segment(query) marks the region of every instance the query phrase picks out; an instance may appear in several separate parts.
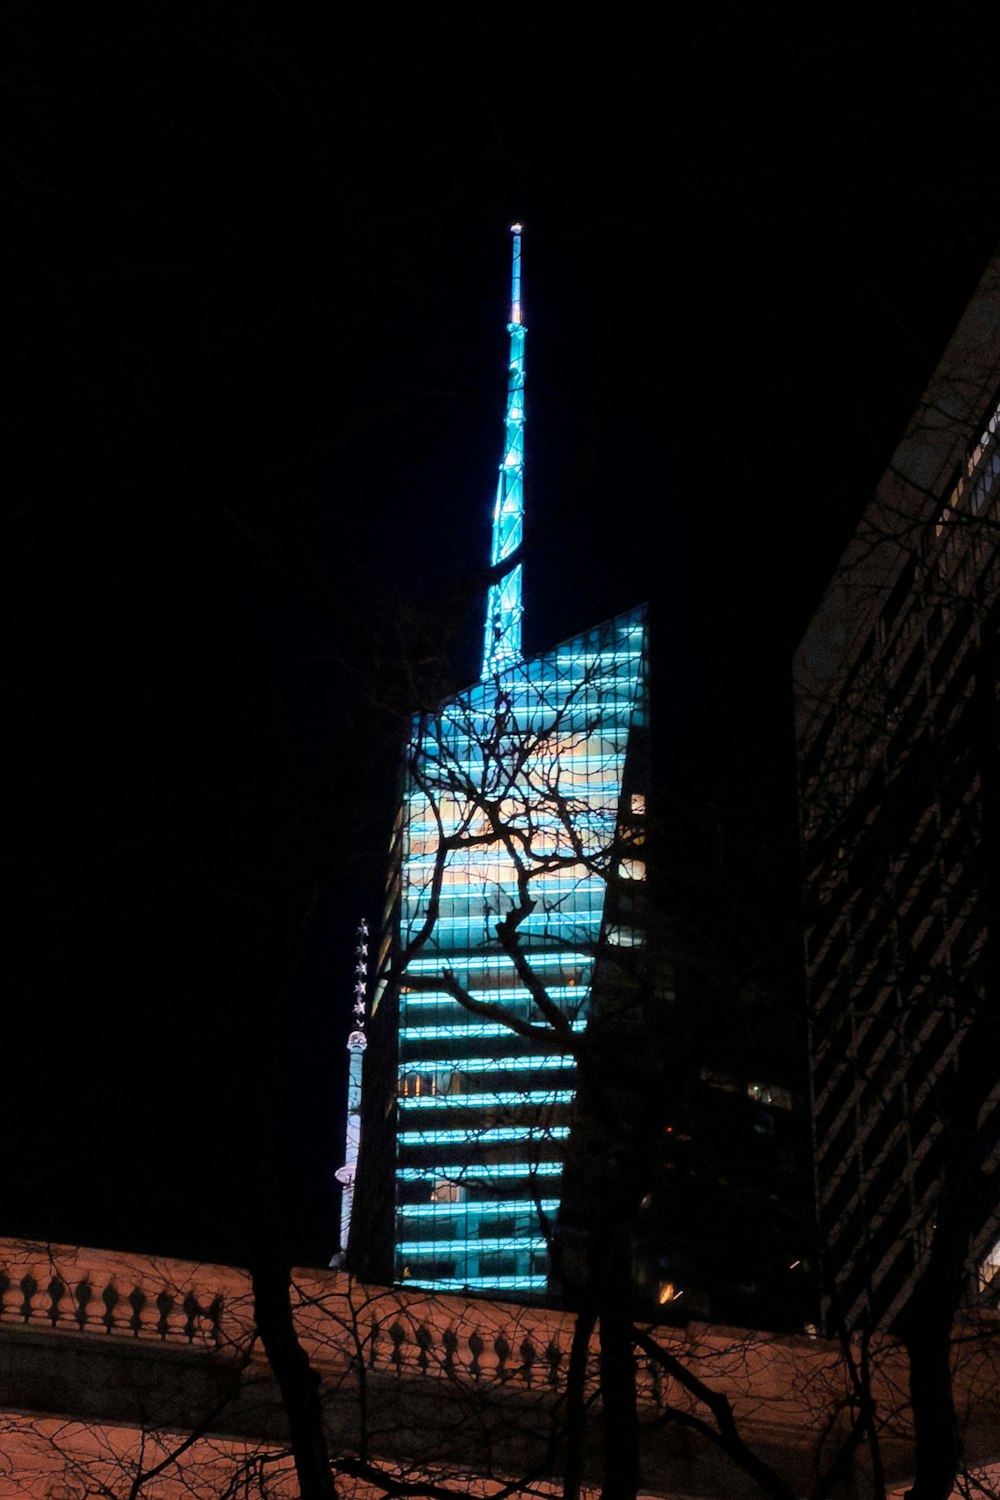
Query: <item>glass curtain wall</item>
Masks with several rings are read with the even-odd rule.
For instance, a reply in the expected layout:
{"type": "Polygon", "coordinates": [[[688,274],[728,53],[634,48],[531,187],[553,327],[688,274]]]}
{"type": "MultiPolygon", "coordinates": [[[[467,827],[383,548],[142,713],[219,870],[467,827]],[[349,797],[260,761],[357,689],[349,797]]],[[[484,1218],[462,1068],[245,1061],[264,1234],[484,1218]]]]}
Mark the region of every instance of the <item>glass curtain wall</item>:
{"type": "Polygon", "coordinates": [[[629,796],[630,845],[624,849],[620,836],[630,733],[644,722],[646,698],[646,618],[639,608],[487,679],[450,701],[439,713],[414,720],[397,839],[396,970],[402,970],[398,1044],[396,1206],[396,1276],[412,1283],[499,1293],[544,1292],[575,1088],[575,1061],[564,1040],[587,1027],[595,959],[601,943],[638,944],[642,934],[606,920],[608,877],[641,879],[645,871],[634,836],[636,796],[629,796]]]}

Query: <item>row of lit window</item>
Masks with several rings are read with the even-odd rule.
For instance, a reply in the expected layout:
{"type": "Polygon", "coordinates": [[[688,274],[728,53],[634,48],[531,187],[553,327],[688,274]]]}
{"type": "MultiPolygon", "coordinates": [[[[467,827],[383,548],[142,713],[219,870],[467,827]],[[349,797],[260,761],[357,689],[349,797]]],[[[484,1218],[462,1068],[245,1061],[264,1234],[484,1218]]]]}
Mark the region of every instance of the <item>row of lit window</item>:
{"type": "MultiPolygon", "coordinates": [[[[468,958],[461,966],[463,972],[479,971],[503,973],[507,971],[514,972],[514,964],[512,958],[506,955],[475,955],[468,958]]],[[[532,955],[532,968],[539,974],[549,970],[561,975],[564,970],[571,966],[567,961],[567,954],[562,951],[554,951],[550,953],[540,952],[532,955]]],[[[440,959],[419,957],[410,961],[406,969],[413,973],[440,971],[440,959]]],[[[582,973],[579,965],[571,965],[576,974],[582,973]]],[[[589,975],[589,964],[583,967],[589,975]]],[[[459,972],[459,966],[455,964],[455,971],[459,972]]]]}
{"type": "MultiPolygon", "coordinates": [[[[484,1057],[464,1059],[435,1059],[435,1067],[447,1081],[457,1074],[462,1077],[479,1072],[493,1073],[499,1070],[505,1072],[556,1070],[572,1069],[575,1065],[574,1058],[555,1053],[545,1053],[511,1057],[493,1058],[484,1057]]],[[[419,1061],[402,1064],[400,1071],[401,1076],[412,1075],[419,1084],[424,1066],[419,1061]]],[[[436,1087],[434,1079],[425,1079],[421,1092],[442,1091],[436,1087]]]]}
{"type": "MultiPolygon", "coordinates": [[[[497,1037],[511,1038],[511,1028],[503,1023],[471,1022],[451,1025],[403,1027],[400,1032],[400,1038],[403,1043],[442,1038],[457,1041],[468,1039],[481,1039],[497,1037]]],[[[570,1020],[570,1029],[574,1032],[583,1032],[587,1023],[585,1019],[577,1017],[570,1020]]]]}
{"type": "MultiPolygon", "coordinates": [[[[530,913],[517,924],[518,933],[548,932],[552,929],[573,932],[574,927],[600,927],[604,904],[602,900],[595,910],[594,906],[565,910],[560,906],[543,908],[530,913]]],[[[483,921],[499,921],[504,912],[486,912],[480,907],[477,912],[465,913],[455,916],[438,916],[435,922],[436,941],[443,942],[448,938],[453,945],[456,933],[475,933],[475,944],[456,944],[461,948],[477,947],[483,940],[483,921]]],[[[407,920],[403,935],[403,942],[410,936],[414,939],[421,927],[420,911],[407,920]]]]}
{"type": "Polygon", "coordinates": [[[430,1255],[452,1255],[474,1259],[479,1255],[500,1251],[524,1255],[544,1253],[547,1247],[544,1239],[533,1236],[516,1238],[498,1237],[485,1237],[475,1240],[437,1240],[433,1239],[404,1241],[397,1245],[397,1255],[415,1257],[430,1255]]]}
{"type": "MultiPolygon", "coordinates": [[[[479,900],[495,898],[498,888],[507,889],[517,883],[509,877],[502,881],[494,870],[484,871],[479,860],[473,873],[479,878],[471,882],[468,875],[453,857],[442,873],[440,895],[441,901],[466,899],[479,900]]],[[[550,867],[537,870],[527,868],[532,888],[540,887],[547,893],[569,893],[592,884],[603,884],[603,877],[596,873],[590,864],[575,860],[571,863],[560,862],[550,867]]],[[[505,860],[504,865],[512,872],[513,863],[505,860]]],[[[429,875],[433,869],[432,864],[428,868],[429,875]]],[[[501,861],[492,861],[498,866],[501,861]]]]}
{"type": "Polygon", "coordinates": [[[419,1109],[507,1109],[524,1106],[560,1105],[571,1103],[574,1096],[572,1090],[487,1090],[481,1092],[458,1094],[432,1092],[416,1094],[403,1093],[399,1099],[399,1107],[408,1111],[419,1109]]]}
{"type": "Polygon", "coordinates": [[[560,1204],[559,1199],[551,1198],[536,1202],[532,1200],[496,1200],[473,1202],[458,1200],[433,1202],[429,1204],[408,1204],[398,1206],[397,1213],[404,1218],[430,1218],[479,1220],[499,1216],[506,1217],[519,1215],[533,1221],[540,1213],[549,1216],[557,1214],[560,1204]]]}
{"type": "Polygon", "coordinates": [[[543,1291],[547,1285],[547,1277],[543,1275],[515,1275],[508,1276],[489,1276],[437,1277],[430,1279],[406,1276],[406,1285],[429,1288],[439,1291],[461,1291],[468,1290],[491,1291],[543,1291]]]}
{"type": "Polygon", "coordinates": [[[411,1131],[401,1132],[398,1138],[401,1148],[429,1145],[468,1144],[488,1145],[497,1143],[518,1141],[543,1142],[567,1139],[569,1132],[569,1126],[524,1126],[511,1125],[488,1128],[476,1128],[411,1131]]]}
{"type": "Polygon", "coordinates": [[[591,684],[566,679],[561,682],[542,677],[508,699],[509,707],[492,705],[486,708],[460,701],[446,706],[440,715],[414,722],[410,748],[463,745],[473,754],[484,748],[495,754],[501,732],[520,745],[533,746],[555,736],[571,735],[582,737],[614,732],[627,722],[635,684],[628,674],[622,674],[617,681],[605,679],[596,692],[587,691],[591,684]]]}
{"type": "Polygon", "coordinates": [[[537,1163],[511,1163],[455,1165],[449,1177],[442,1179],[442,1165],[399,1167],[396,1173],[397,1178],[404,1181],[445,1183],[461,1192],[460,1184],[464,1181],[479,1182],[497,1179],[509,1179],[522,1178],[529,1180],[538,1177],[554,1178],[561,1176],[563,1169],[562,1161],[545,1161],[537,1163]]]}
{"type": "Polygon", "coordinates": [[[407,824],[406,862],[419,861],[432,865],[431,855],[440,851],[442,838],[474,841],[448,851],[449,860],[469,860],[473,855],[479,863],[486,855],[504,867],[511,860],[504,843],[506,836],[516,835],[535,857],[556,852],[561,835],[569,831],[613,828],[617,812],[621,780],[603,779],[569,786],[547,781],[544,789],[535,790],[530,804],[497,811],[493,819],[476,808],[460,819],[439,822],[434,817],[414,816],[407,824]]]}
{"type": "Polygon", "coordinates": [[[487,852],[500,864],[508,861],[502,840],[503,833],[517,833],[534,847],[569,828],[602,828],[617,817],[621,777],[570,777],[558,772],[550,779],[547,774],[535,785],[526,785],[489,814],[480,805],[470,805],[461,816],[446,819],[435,817],[429,798],[413,808],[407,824],[409,843],[407,858],[428,858],[428,851],[438,847],[439,836],[453,837],[457,834],[477,841],[465,848],[450,850],[452,859],[472,852],[481,858],[487,852]]]}
{"type": "Polygon", "coordinates": [[[442,854],[436,833],[411,839],[403,863],[406,882],[427,887],[443,863],[449,884],[457,880],[501,882],[515,886],[521,865],[538,878],[540,872],[560,873],[583,861],[590,872],[610,858],[615,835],[615,810],[610,804],[606,807],[572,811],[564,818],[553,818],[543,826],[539,818],[530,824],[508,823],[503,834],[518,844],[518,862],[506,849],[500,835],[483,833],[478,842],[442,854]]]}
{"type": "MultiPolygon", "coordinates": [[[[415,992],[404,989],[402,1003],[406,1009],[431,1007],[444,1005],[461,1006],[452,995],[439,991],[415,992]]],[[[528,1005],[533,1003],[531,995],[524,988],[503,988],[496,986],[488,990],[478,989],[470,992],[475,999],[494,999],[501,994],[505,1006],[528,1005]]],[[[551,999],[579,999],[584,986],[582,981],[561,985],[545,985],[546,995],[551,999]]]]}
{"type": "Polygon", "coordinates": [[[534,839],[582,820],[585,825],[614,818],[617,812],[621,776],[579,777],[579,786],[558,784],[565,778],[559,768],[549,773],[548,768],[536,769],[535,780],[522,782],[513,793],[506,793],[498,805],[487,811],[480,799],[498,800],[491,787],[477,787],[470,797],[470,805],[448,823],[435,817],[432,798],[424,796],[413,805],[407,826],[413,846],[437,837],[440,826],[447,835],[458,833],[482,841],[477,847],[500,847],[498,829],[518,831],[534,839]]]}
{"type": "MultiPolygon", "coordinates": [[[[454,742],[440,740],[414,748],[423,774],[428,780],[441,775],[440,806],[443,815],[456,813],[469,802],[467,777],[472,773],[481,773],[485,765],[498,781],[509,780],[509,767],[515,772],[509,795],[517,796],[520,776],[532,782],[538,779],[538,767],[544,763],[557,769],[564,764],[577,770],[588,769],[604,770],[623,766],[628,725],[623,723],[594,729],[590,724],[569,735],[562,724],[531,737],[537,743],[525,744],[515,742],[514,752],[503,753],[489,741],[483,742],[471,735],[456,736],[454,742]]],[[[430,797],[425,785],[414,785],[403,799],[410,806],[430,797]]]]}
{"type": "MultiPolygon", "coordinates": [[[[453,916],[465,906],[495,913],[512,909],[520,900],[516,871],[512,866],[505,879],[491,869],[451,867],[450,877],[435,894],[442,905],[453,916]]],[[[533,871],[525,860],[528,893],[535,902],[546,902],[550,907],[569,906],[577,899],[591,906],[603,902],[606,879],[603,870],[592,870],[586,878],[575,876],[569,880],[561,880],[559,866],[548,869],[538,865],[533,871]]],[[[433,893],[430,878],[422,878],[418,881],[408,880],[399,905],[407,914],[426,907],[433,893]]]]}
{"type": "MultiPolygon", "coordinates": [[[[473,883],[454,883],[451,889],[441,890],[439,897],[441,905],[451,917],[458,915],[463,905],[473,911],[498,913],[512,908],[520,898],[513,878],[507,883],[490,881],[485,890],[481,879],[473,883]]],[[[599,905],[604,901],[605,879],[596,873],[588,880],[575,879],[568,882],[558,880],[558,871],[549,875],[544,872],[528,880],[528,890],[533,900],[546,903],[553,908],[572,909],[575,902],[590,906],[599,905]]],[[[430,896],[429,887],[411,888],[406,891],[401,904],[407,913],[418,907],[426,907],[430,896]]],[[[619,865],[618,872],[622,878],[643,879],[645,872],[643,863],[630,860],[619,865]]]]}

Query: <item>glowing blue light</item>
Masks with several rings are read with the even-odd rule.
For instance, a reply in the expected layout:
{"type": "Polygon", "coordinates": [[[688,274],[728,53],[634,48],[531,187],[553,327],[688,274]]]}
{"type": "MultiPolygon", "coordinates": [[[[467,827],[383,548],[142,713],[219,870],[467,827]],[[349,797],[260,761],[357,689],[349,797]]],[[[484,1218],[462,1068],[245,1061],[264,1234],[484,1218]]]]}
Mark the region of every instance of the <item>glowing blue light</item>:
{"type": "Polygon", "coordinates": [[[411,1240],[401,1242],[398,1248],[401,1255],[413,1257],[430,1256],[481,1254],[500,1251],[525,1254],[543,1252],[547,1249],[546,1241],[540,1237],[493,1237],[481,1236],[471,1242],[467,1239],[432,1241],[411,1240]]]}
{"type": "Polygon", "coordinates": [[[402,1064],[399,1071],[401,1077],[417,1074],[425,1074],[430,1069],[437,1073],[447,1073],[460,1072],[466,1075],[482,1072],[490,1073],[516,1071],[569,1070],[575,1068],[575,1060],[569,1056],[547,1053],[517,1057],[491,1058],[486,1057],[454,1058],[435,1058],[431,1066],[419,1060],[412,1060],[402,1064]]]}
{"type": "MultiPolygon", "coordinates": [[[[440,1007],[446,1004],[460,1008],[461,1003],[455,1000],[452,995],[444,991],[423,991],[406,993],[406,1010],[423,1007],[440,1007]]],[[[571,999],[578,994],[582,997],[586,993],[584,985],[574,985],[544,986],[550,999],[571,999]]],[[[504,991],[504,1004],[513,1007],[533,1003],[527,990],[511,989],[504,991]]],[[[496,999],[496,991],[471,990],[473,999],[496,999]]],[[[440,969],[440,965],[436,960],[436,967],[440,969]]],[[[538,965],[532,964],[537,971],[538,965]]],[[[468,900],[467,893],[464,898],[468,900]]]]}
{"type": "Polygon", "coordinates": [[[536,1179],[557,1192],[563,1161],[493,1161],[491,1156],[560,1157],[571,1127],[540,1124],[550,1110],[567,1120],[576,1067],[500,943],[498,927],[524,894],[518,880],[526,876],[533,907],[517,925],[520,954],[573,1035],[583,1032],[589,1019],[595,956],[611,932],[622,943],[631,930],[605,912],[608,878],[621,862],[619,822],[633,728],[644,719],[645,620],[639,609],[583,633],[526,662],[522,656],[522,546],[524,533],[525,331],[521,313],[521,225],[514,224],[509,331],[510,351],[503,447],[492,519],[491,563],[481,680],[433,713],[414,719],[397,839],[394,952],[397,959],[419,937],[419,952],[407,961],[399,994],[397,1121],[414,1124],[417,1112],[436,1113],[440,1122],[477,1119],[478,1126],[396,1131],[398,1196],[434,1198],[432,1203],[399,1203],[396,1271],[412,1285],[515,1293],[545,1289],[546,1241],[538,1232],[538,1212],[557,1217],[557,1198],[536,1202],[536,1179]],[[521,1037],[501,1020],[477,1016],[444,988],[452,980],[471,996],[539,1029],[539,1039],[521,1037]],[[437,1261],[438,1274],[419,1280],[403,1260],[437,1261]],[[560,1088],[479,1087],[509,1082],[563,1084],[560,1088]],[[433,988],[408,989],[406,975],[433,988]],[[464,1240],[455,1236],[469,1225],[478,1232],[464,1240]],[[495,1274],[479,1259],[489,1251],[495,1274]],[[448,1159],[475,1155],[475,1164],[448,1159]]]}
{"type": "MultiPolygon", "coordinates": [[[[507,971],[512,973],[514,966],[511,957],[474,954],[463,958],[464,966],[471,970],[489,972],[507,971]]],[[[534,971],[539,974],[551,971],[557,972],[569,966],[564,951],[550,954],[541,953],[533,957],[532,966],[534,971]]],[[[440,973],[441,967],[441,958],[423,958],[419,957],[409,961],[406,972],[416,974],[431,972],[440,973]]],[[[512,993],[527,993],[523,991],[512,991],[512,993]]]]}
{"type": "MultiPolygon", "coordinates": [[[[524,448],[525,328],[521,321],[520,298],[520,270],[521,242],[520,227],[515,225],[512,264],[511,311],[509,324],[510,350],[504,456],[501,463],[493,521],[491,567],[495,569],[508,562],[522,546],[524,505],[523,484],[524,448]]],[[[488,594],[482,679],[487,681],[521,660],[522,582],[522,565],[518,562],[490,586],[488,594]]]]}
{"type": "Polygon", "coordinates": [[[486,1202],[469,1202],[401,1205],[396,1212],[404,1218],[445,1218],[452,1219],[469,1218],[477,1220],[492,1217],[527,1216],[533,1220],[539,1211],[550,1216],[558,1212],[559,1199],[545,1199],[537,1203],[532,1199],[520,1200],[498,1200],[486,1202]]]}
{"type": "Polygon", "coordinates": [[[564,1140],[569,1134],[569,1127],[512,1126],[488,1128],[476,1127],[464,1129],[449,1129],[401,1132],[398,1138],[401,1148],[424,1145],[469,1144],[489,1145],[494,1143],[519,1141],[546,1142],[564,1140]]]}
{"type": "MultiPolygon", "coordinates": [[[[404,1042],[424,1040],[450,1038],[460,1036],[468,1039],[511,1038],[511,1028],[501,1023],[457,1023],[438,1026],[421,1026],[401,1029],[399,1035],[404,1042]]],[[[571,1030],[581,1032],[586,1028],[586,1019],[578,1018],[570,1022],[571,1030]]]]}
{"type": "Polygon", "coordinates": [[[546,1287],[548,1278],[544,1275],[520,1275],[437,1277],[430,1279],[407,1275],[406,1282],[408,1286],[432,1288],[441,1291],[489,1290],[509,1292],[528,1291],[543,1291],[546,1287]]]}
{"type": "Polygon", "coordinates": [[[560,1161],[545,1161],[536,1163],[510,1163],[454,1165],[435,1164],[431,1167],[398,1167],[396,1174],[397,1180],[413,1182],[437,1182],[442,1180],[459,1185],[464,1182],[514,1178],[557,1177],[562,1175],[563,1165],[560,1161]]]}
{"type": "Polygon", "coordinates": [[[399,1107],[405,1110],[455,1109],[466,1108],[491,1109],[517,1107],[524,1105],[555,1105],[571,1103],[573,1096],[573,1091],[517,1090],[486,1091],[479,1093],[451,1094],[427,1094],[399,1097],[399,1107]]]}
{"type": "MultiPolygon", "coordinates": [[[[512,666],[501,685],[489,680],[450,701],[439,716],[417,722],[411,753],[420,778],[409,785],[404,812],[399,918],[403,942],[424,924],[437,868],[440,831],[474,837],[486,798],[502,803],[506,827],[517,835],[536,908],[519,927],[523,950],[551,1002],[559,1004],[574,1035],[586,1029],[599,935],[622,941],[632,931],[604,919],[608,874],[621,863],[616,841],[630,731],[642,712],[644,627],[639,613],[619,618],[539,658],[512,666]],[[496,726],[498,700],[515,750],[509,765],[496,726]]],[[[441,1091],[467,1081],[525,1077],[541,1066],[572,1081],[576,1061],[555,1049],[551,1055],[513,1035],[503,1022],[477,1018],[440,985],[445,969],[478,1001],[493,1002],[536,1025],[544,1024],[529,990],[518,979],[511,956],[497,952],[496,923],[516,902],[515,872],[488,838],[449,855],[431,939],[407,969],[435,987],[400,993],[399,1109],[405,1122],[434,1111],[449,1121],[457,1110],[477,1112],[479,1127],[398,1132],[398,1183],[451,1184],[461,1197],[464,1184],[523,1183],[522,1199],[534,1180],[559,1181],[560,1161],[459,1164],[446,1159],[472,1147],[522,1143],[555,1155],[568,1135],[568,1126],[540,1127],[536,1111],[569,1106],[573,1089],[486,1089],[474,1094],[441,1091]],[[413,1152],[437,1150],[439,1159],[427,1169],[413,1164],[413,1152]],[[416,1076],[426,1079],[420,1095],[402,1092],[416,1076]],[[498,1058],[483,1055],[483,1042],[498,1047],[498,1058]]],[[[433,1229],[491,1222],[469,1214],[464,1203],[446,1203],[408,1206],[405,1223],[414,1225],[406,1252],[451,1262],[454,1275],[432,1283],[478,1286],[475,1244],[461,1251],[444,1251],[433,1229]]],[[[537,1273],[530,1252],[515,1251],[508,1240],[509,1268],[488,1280],[491,1289],[514,1292],[537,1273]]],[[[496,1219],[517,1216],[512,1205],[496,1219]]]]}

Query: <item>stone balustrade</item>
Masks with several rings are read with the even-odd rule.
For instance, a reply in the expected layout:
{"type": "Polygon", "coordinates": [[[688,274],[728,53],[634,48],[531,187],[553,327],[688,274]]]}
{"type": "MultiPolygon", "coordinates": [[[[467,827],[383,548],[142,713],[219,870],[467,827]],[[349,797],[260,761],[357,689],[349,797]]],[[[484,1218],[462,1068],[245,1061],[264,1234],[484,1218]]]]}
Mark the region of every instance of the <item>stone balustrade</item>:
{"type": "MultiPolygon", "coordinates": [[[[562,1388],[574,1329],[571,1314],[399,1289],[366,1289],[344,1273],[296,1272],[291,1292],[300,1336],[314,1364],[323,1372],[357,1367],[405,1378],[435,1376],[476,1385],[505,1384],[540,1391],[562,1388]]],[[[241,1269],[17,1240],[0,1240],[0,1323],[75,1335],[132,1339],[218,1351],[244,1352],[253,1337],[253,1299],[249,1274],[241,1269]]],[[[596,1346],[591,1350],[589,1380],[596,1384],[596,1346]]]]}
{"type": "MultiPolygon", "coordinates": [[[[235,1304],[241,1311],[237,1326],[222,1326],[227,1290],[198,1275],[199,1268],[172,1260],[43,1244],[30,1241],[0,1240],[0,1325],[14,1325],[63,1334],[120,1338],[211,1349],[244,1343],[249,1326],[249,1287],[242,1272],[235,1304]]],[[[232,1275],[225,1269],[222,1276],[231,1283],[232,1275]]]]}
{"type": "MultiPolygon", "coordinates": [[[[16,1240],[0,1240],[0,1378],[17,1412],[63,1413],[89,1424],[157,1424],[182,1431],[211,1413],[219,1441],[281,1443],[285,1434],[280,1398],[256,1336],[250,1275],[236,1268],[16,1240]]],[[[461,1460],[476,1474],[487,1460],[504,1473],[545,1473],[561,1441],[574,1321],[570,1313],[410,1289],[366,1288],[342,1272],[294,1272],[292,1298],[297,1331],[321,1382],[330,1439],[337,1451],[352,1451],[362,1408],[375,1449],[391,1462],[422,1463],[430,1469],[461,1460]]],[[[770,1335],[692,1323],[684,1328],[657,1327],[653,1335],[685,1372],[725,1399],[744,1438],[772,1463],[798,1493],[805,1493],[853,1411],[848,1370],[839,1347],[818,1339],[770,1335]]],[[[655,1475],[684,1473],[687,1494],[728,1497],[733,1475],[712,1467],[710,1445],[693,1446],[663,1414],[707,1416],[689,1379],[680,1381],[642,1356],[636,1364],[645,1471],[651,1484],[655,1475]]],[[[978,1462],[994,1462],[1000,1446],[1000,1317],[982,1314],[956,1335],[956,1395],[967,1451],[978,1462]]],[[[879,1349],[871,1373],[883,1419],[882,1444],[887,1470],[905,1476],[912,1451],[903,1352],[889,1342],[879,1349]]],[[[591,1339],[585,1376],[588,1397],[598,1390],[597,1339],[591,1339]]],[[[600,1402],[588,1402],[591,1439],[601,1430],[600,1402]]]]}
{"type": "MultiPolygon", "coordinates": [[[[564,1386],[573,1332],[573,1315],[547,1309],[481,1301],[400,1288],[388,1290],[366,1288],[343,1275],[316,1278],[315,1273],[299,1272],[295,1282],[296,1321],[302,1341],[317,1367],[353,1362],[364,1369],[390,1373],[400,1378],[435,1377],[477,1386],[507,1385],[537,1392],[560,1390],[564,1386]]],[[[591,1348],[588,1377],[596,1383],[597,1345],[591,1348]]]]}

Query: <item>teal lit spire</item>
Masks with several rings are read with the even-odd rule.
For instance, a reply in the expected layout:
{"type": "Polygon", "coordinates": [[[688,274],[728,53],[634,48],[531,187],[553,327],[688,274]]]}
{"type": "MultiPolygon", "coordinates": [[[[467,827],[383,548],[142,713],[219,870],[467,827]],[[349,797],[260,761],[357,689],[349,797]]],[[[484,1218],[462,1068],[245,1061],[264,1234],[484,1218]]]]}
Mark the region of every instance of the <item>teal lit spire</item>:
{"type": "MultiPolygon", "coordinates": [[[[500,468],[492,530],[491,569],[498,570],[522,547],[524,512],[523,474],[524,468],[524,401],[525,373],[524,354],[526,329],[521,320],[521,224],[511,225],[513,240],[511,308],[509,325],[510,349],[504,454],[500,468]]],[[[522,567],[520,560],[492,583],[488,591],[482,676],[484,680],[521,661],[522,567]]]]}

